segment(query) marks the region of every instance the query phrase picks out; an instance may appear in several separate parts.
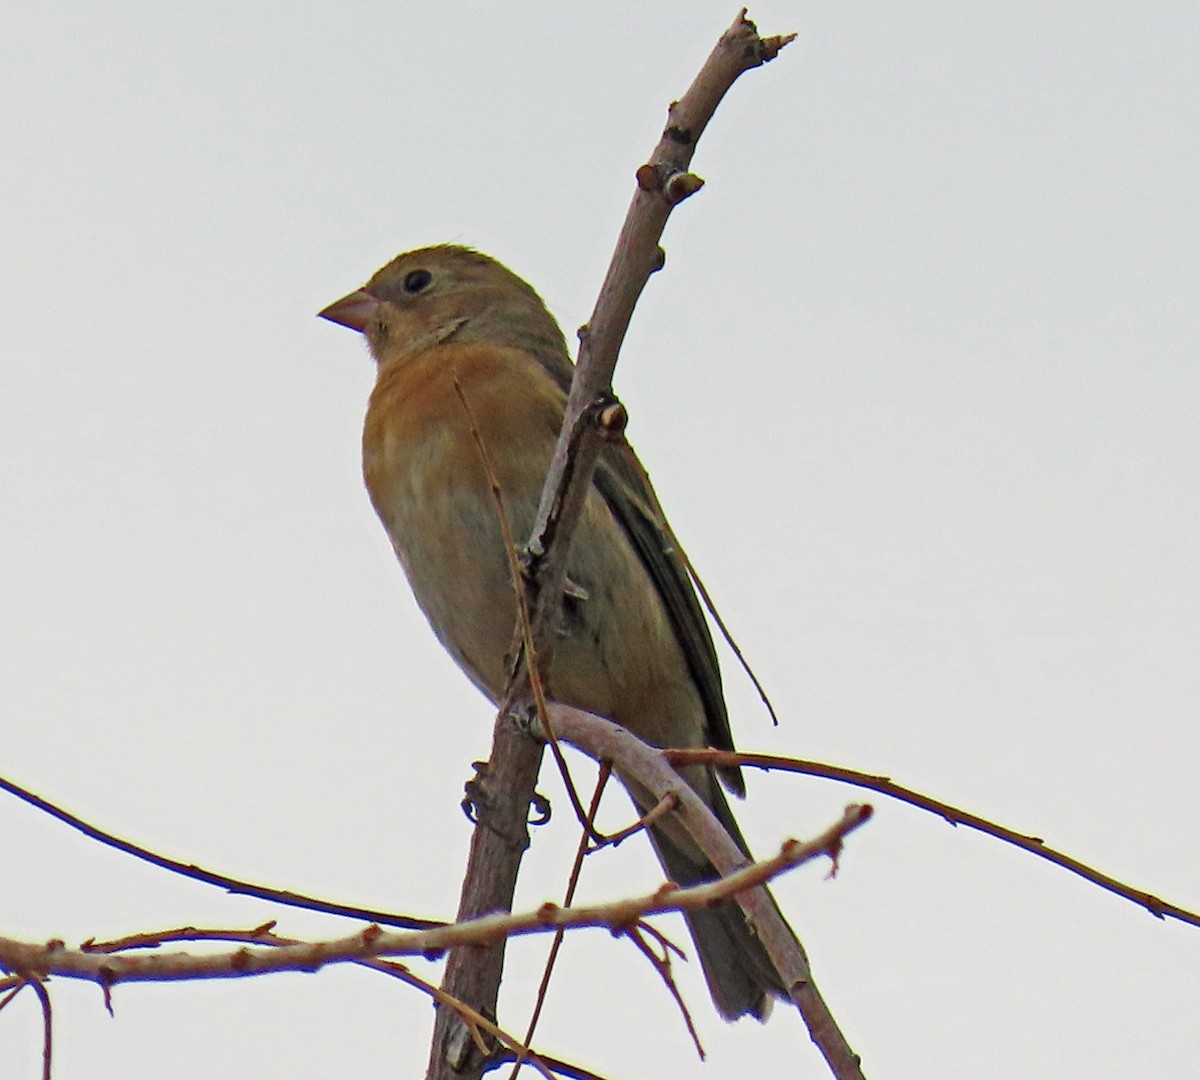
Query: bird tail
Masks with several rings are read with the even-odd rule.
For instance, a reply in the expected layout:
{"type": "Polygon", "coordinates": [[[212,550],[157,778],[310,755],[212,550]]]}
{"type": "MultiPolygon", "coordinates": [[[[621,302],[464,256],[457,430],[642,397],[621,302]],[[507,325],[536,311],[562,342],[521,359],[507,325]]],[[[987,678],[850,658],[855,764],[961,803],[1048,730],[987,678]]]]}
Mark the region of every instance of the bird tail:
{"type": "MultiPolygon", "coordinates": [[[[714,1004],[725,1019],[732,1021],[749,1014],[762,1021],[769,1016],[773,997],[789,997],[783,981],[737,901],[731,898],[712,907],[692,909],[684,912],[714,1004]]],[[[681,886],[691,886],[720,877],[719,872],[695,844],[675,830],[669,834],[659,827],[651,826],[651,837],[660,861],[669,878],[681,886]]],[[[714,782],[711,787],[710,809],[749,858],[748,849],[720,787],[714,782]]]]}

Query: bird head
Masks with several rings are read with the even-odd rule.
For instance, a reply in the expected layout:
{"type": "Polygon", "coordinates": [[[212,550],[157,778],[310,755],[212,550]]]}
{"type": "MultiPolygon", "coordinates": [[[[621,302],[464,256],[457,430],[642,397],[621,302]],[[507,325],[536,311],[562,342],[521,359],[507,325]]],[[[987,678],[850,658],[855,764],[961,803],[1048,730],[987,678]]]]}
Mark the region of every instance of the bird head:
{"type": "Polygon", "coordinates": [[[376,362],[382,365],[452,339],[459,342],[483,341],[493,344],[527,349],[549,366],[558,368],[567,355],[561,331],[534,289],[500,262],[464,246],[440,245],[403,253],[384,266],[361,288],[334,302],[319,313],[320,317],[363,333],[376,362]]]}

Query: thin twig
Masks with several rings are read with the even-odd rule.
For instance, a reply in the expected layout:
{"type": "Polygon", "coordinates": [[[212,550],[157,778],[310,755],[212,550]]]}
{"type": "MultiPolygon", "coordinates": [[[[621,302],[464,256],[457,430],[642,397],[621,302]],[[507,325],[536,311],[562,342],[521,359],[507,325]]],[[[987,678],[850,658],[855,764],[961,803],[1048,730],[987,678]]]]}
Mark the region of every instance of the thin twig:
{"type": "MultiPolygon", "coordinates": [[[[550,1068],[557,1078],[565,1080],[607,1080],[603,1076],[570,1062],[544,1054],[540,1058],[546,1066],[550,1068]]],[[[515,1060],[516,1056],[511,1051],[504,1055],[498,1056],[495,1060],[495,1064],[504,1064],[511,1060],[515,1060]]]]}
{"type": "Polygon", "coordinates": [[[1062,852],[1047,846],[1041,837],[1020,833],[982,817],[896,783],[887,777],[808,760],[760,754],[749,754],[712,750],[669,750],[663,752],[674,765],[705,764],[716,766],[735,765],[766,770],[785,771],[829,779],[876,792],[938,816],[955,826],[961,825],[979,831],[1055,864],[1112,893],[1141,907],[1160,920],[1171,918],[1200,928],[1200,914],[1166,901],[1146,891],[1120,881],[1062,852]]]}
{"type": "Polygon", "coordinates": [[[166,943],[185,941],[240,941],[256,943],[261,942],[298,944],[273,933],[276,921],[272,920],[245,931],[235,931],[224,928],[202,928],[186,926],[163,931],[142,932],[117,939],[98,942],[91,938],[81,944],[80,949],[87,952],[112,954],[134,949],[150,949],[159,948],[166,943]]]}
{"type": "Polygon", "coordinates": [[[693,1019],[674,977],[671,962],[670,951],[665,948],[660,956],[648,945],[641,931],[645,923],[630,928],[625,932],[652,964],[675,1001],[700,1060],[706,1060],[706,1054],[694,1024],[693,1019]]]}
{"type": "Polygon", "coordinates": [[[51,1080],[53,1039],[52,1030],[52,1010],[49,994],[42,980],[35,978],[30,978],[27,983],[39,999],[42,1011],[44,1032],[43,1041],[43,1061],[42,1080],[51,1080]]]}
{"type": "Polygon", "coordinates": [[[616,846],[632,835],[648,830],[650,826],[663,817],[677,806],[678,800],[673,792],[668,792],[647,812],[630,825],[615,832],[604,836],[600,841],[593,844],[586,853],[590,855],[609,846],[616,846]]]}
{"type": "MultiPolygon", "coordinates": [[[[449,1006],[473,1028],[482,1028],[503,1044],[518,1061],[528,1062],[547,1080],[555,1080],[553,1073],[541,1055],[531,1051],[527,1040],[523,1043],[515,1037],[507,1033],[495,1023],[460,999],[454,998],[442,989],[404,969],[402,977],[413,985],[425,991],[440,1005],[449,1006]]],[[[476,1043],[484,1057],[494,1057],[494,1049],[480,1042],[476,1043]]],[[[388,961],[375,961],[379,964],[386,965],[388,961]]]]}
{"type": "Polygon", "coordinates": [[[496,506],[497,515],[516,599],[517,614],[523,647],[528,658],[528,674],[537,714],[544,724],[550,746],[576,817],[586,832],[592,831],[591,820],[583,806],[549,719],[537,648],[533,640],[524,576],[520,567],[516,544],[501,485],[471,408],[459,379],[453,374],[453,385],[466,415],[469,428],[496,506]]]}
{"type": "MultiPolygon", "coordinates": [[[[608,780],[611,775],[611,767],[602,761],[587,816],[588,825],[582,831],[562,903],[569,907],[573,901],[584,859],[588,851],[589,835],[594,829],[594,819],[599,807],[608,780]]],[[[550,981],[565,934],[564,928],[559,928],[555,933],[547,956],[531,1016],[525,1033],[524,1044],[529,1045],[532,1041],[544,1004],[550,981]]],[[[517,1056],[511,1076],[515,1080],[521,1065],[521,1058],[517,1056]]]]}
{"type": "Polygon", "coordinates": [[[422,929],[445,925],[444,921],[427,919],[348,905],[244,881],[172,859],[100,829],[10,780],[0,776],[0,789],[71,827],[89,838],[165,870],[203,883],[220,887],[231,893],[250,896],[289,906],[401,928],[422,929]]]}

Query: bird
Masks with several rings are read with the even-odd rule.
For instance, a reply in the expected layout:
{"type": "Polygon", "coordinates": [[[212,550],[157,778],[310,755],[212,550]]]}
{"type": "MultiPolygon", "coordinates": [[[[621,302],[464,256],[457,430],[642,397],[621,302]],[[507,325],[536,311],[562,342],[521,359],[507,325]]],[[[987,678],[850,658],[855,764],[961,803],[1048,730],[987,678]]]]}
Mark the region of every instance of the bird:
{"type": "MultiPolygon", "coordinates": [[[[419,604],[439,640],[467,676],[495,704],[504,699],[519,609],[492,481],[497,480],[514,537],[529,537],[560,428],[574,368],[562,331],[534,288],[499,261],[468,247],[447,243],[402,253],[377,271],[366,284],[320,311],[320,317],[362,333],[378,368],[363,429],[363,475],[368,493],[419,604]]],[[[561,629],[545,681],[548,698],[606,717],[653,746],[734,749],[716,650],[688,571],[645,470],[624,438],[604,445],[570,548],[561,629]]],[[[774,998],[788,996],[782,979],[736,901],[684,912],[716,1010],[729,1021],[749,1014],[765,1021],[774,998]]],[[[720,876],[693,839],[667,814],[650,827],[651,840],[667,877],[683,887],[720,876]]],[[[695,766],[682,772],[747,856],[751,856],[720,786],[745,796],[740,769],[695,766]]],[[[642,814],[655,805],[652,796],[625,783],[642,814]]]]}

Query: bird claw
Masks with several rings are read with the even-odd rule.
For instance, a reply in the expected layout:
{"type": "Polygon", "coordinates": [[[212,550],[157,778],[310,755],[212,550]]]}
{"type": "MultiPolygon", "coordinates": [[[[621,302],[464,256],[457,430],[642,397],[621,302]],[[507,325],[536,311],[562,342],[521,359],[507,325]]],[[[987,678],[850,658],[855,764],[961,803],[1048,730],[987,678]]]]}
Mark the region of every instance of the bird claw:
{"type": "Polygon", "coordinates": [[[478,825],[482,814],[487,812],[488,800],[484,787],[487,770],[487,762],[476,761],[471,764],[475,775],[464,783],[464,796],[460,805],[467,819],[474,825],[478,825]]]}
{"type": "MultiPolygon", "coordinates": [[[[464,783],[464,796],[460,804],[465,815],[472,825],[487,824],[486,818],[493,803],[486,790],[489,763],[477,761],[471,764],[475,775],[464,783]]],[[[531,826],[538,827],[548,823],[552,816],[552,807],[549,798],[543,794],[535,791],[530,800],[530,812],[526,822],[531,826]]]]}
{"type": "Polygon", "coordinates": [[[548,797],[535,791],[529,803],[534,813],[528,819],[528,824],[535,827],[545,825],[550,821],[552,814],[552,807],[548,797]]]}

